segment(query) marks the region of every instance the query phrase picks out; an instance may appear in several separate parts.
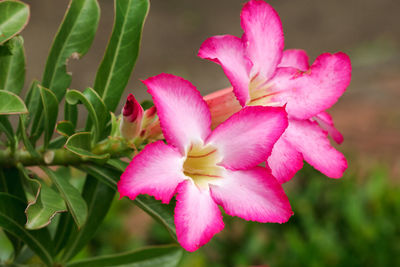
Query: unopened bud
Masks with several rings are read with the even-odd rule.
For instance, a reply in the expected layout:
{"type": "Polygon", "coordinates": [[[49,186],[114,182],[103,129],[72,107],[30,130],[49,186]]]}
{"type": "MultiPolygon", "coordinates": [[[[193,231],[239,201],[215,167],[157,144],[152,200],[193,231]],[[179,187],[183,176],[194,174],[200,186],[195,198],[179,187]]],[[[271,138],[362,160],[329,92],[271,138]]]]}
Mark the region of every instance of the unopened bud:
{"type": "Polygon", "coordinates": [[[128,140],[131,140],[139,135],[141,128],[143,117],[144,112],[142,106],[140,105],[132,94],[129,94],[125,105],[122,110],[122,119],[120,125],[120,130],[122,137],[128,140]]]}

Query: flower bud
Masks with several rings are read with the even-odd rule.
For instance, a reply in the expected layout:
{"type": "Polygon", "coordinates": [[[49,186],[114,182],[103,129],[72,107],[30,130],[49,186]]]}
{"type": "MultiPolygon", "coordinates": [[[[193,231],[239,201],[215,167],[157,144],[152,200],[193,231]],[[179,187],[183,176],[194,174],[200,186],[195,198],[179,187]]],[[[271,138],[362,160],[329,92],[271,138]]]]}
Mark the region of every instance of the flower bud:
{"type": "Polygon", "coordinates": [[[211,115],[212,122],[211,123],[211,128],[214,129],[220,124],[232,115],[237,112],[242,108],[240,104],[237,100],[233,92],[233,87],[222,89],[205,96],[203,99],[205,100],[209,108],[211,115]]]}
{"type": "Polygon", "coordinates": [[[142,106],[140,105],[132,94],[129,94],[125,105],[122,110],[122,119],[120,125],[120,130],[122,137],[128,140],[131,140],[139,135],[141,128],[143,117],[144,112],[142,106]]]}

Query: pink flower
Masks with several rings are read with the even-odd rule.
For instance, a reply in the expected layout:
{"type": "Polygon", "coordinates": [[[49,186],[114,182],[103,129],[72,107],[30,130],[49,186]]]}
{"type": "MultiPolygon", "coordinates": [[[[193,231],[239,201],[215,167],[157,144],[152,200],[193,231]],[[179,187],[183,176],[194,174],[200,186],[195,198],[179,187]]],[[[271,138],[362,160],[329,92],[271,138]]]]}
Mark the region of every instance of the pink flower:
{"type": "Polygon", "coordinates": [[[222,206],[227,214],[240,217],[250,221],[284,223],[293,215],[288,199],[280,185],[266,168],[256,166],[271,154],[272,147],[287,127],[287,115],[283,108],[265,107],[248,107],[235,114],[217,127],[213,132],[210,128],[211,120],[207,106],[200,94],[191,83],[179,77],[167,74],[161,74],[144,81],[154,101],[163,133],[167,142],[158,141],[148,145],[132,160],[119,181],[118,188],[121,197],[126,196],[133,199],[139,194],[149,194],[167,204],[176,193],[175,223],[178,241],[187,251],[194,251],[206,243],[217,233],[223,229],[224,225],[218,205],[222,206]]]}
{"type": "Polygon", "coordinates": [[[206,40],[201,46],[198,55],[203,58],[213,61],[221,65],[233,87],[233,91],[242,106],[285,106],[289,119],[289,126],[284,135],[276,144],[271,157],[268,161],[274,175],[281,182],[289,180],[302,166],[303,158],[317,169],[326,175],[333,178],[340,178],[347,167],[347,163],[343,155],[331,146],[326,134],[315,121],[319,122],[335,136],[336,141],[340,141],[341,137],[335,131],[332,122],[324,111],[332,106],[344,92],[349,84],[351,76],[351,65],[349,57],[345,54],[340,52],[335,54],[326,53],[319,56],[311,66],[308,65],[308,58],[303,50],[287,50],[283,53],[284,41],[281,21],[275,10],[262,0],[251,0],[243,7],[241,15],[241,24],[244,31],[242,38],[229,35],[214,36],[206,40]]]}
{"type": "Polygon", "coordinates": [[[142,106],[140,105],[132,94],[129,94],[126,102],[122,110],[122,119],[120,125],[120,130],[121,134],[125,139],[130,140],[138,136],[141,130],[141,126],[144,112],[142,106]]]}

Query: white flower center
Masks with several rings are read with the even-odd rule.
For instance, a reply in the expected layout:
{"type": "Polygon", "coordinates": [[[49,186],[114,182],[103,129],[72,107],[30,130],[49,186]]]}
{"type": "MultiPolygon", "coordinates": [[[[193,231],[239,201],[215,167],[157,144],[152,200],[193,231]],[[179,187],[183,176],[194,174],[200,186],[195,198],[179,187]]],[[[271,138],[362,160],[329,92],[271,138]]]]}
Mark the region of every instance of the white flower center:
{"type": "Polygon", "coordinates": [[[193,144],[188,151],[186,159],[183,165],[183,171],[186,176],[190,177],[193,181],[198,187],[203,189],[207,189],[210,182],[220,179],[222,174],[223,168],[217,165],[221,161],[221,157],[216,148],[209,145],[205,146],[196,144],[193,144]]]}

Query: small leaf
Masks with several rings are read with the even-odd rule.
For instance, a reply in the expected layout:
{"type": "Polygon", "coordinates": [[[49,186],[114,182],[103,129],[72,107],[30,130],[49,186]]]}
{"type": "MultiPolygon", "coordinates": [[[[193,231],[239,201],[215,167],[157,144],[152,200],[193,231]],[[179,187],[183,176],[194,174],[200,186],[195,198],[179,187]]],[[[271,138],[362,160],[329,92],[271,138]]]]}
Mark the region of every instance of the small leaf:
{"type": "Polygon", "coordinates": [[[66,100],[68,104],[73,105],[77,104],[79,100],[84,105],[89,113],[90,118],[94,125],[94,142],[99,141],[100,137],[104,136],[105,128],[110,116],[107,110],[105,105],[99,95],[91,88],[87,88],[82,94],[80,91],[74,90],[69,90],[66,95],[66,100]]]}
{"type": "Polygon", "coordinates": [[[82,227],[85,222],[87,218],[87,212],[88,212],[86,203],[80,194],[80,192],[67,181],[68,177],[62,176],[62,173],[55,173],[51,170],[47,168],[42,167],[42,168],[54,183],[67,205],[69,211],[73,217],[78,227],[78,228],[82,227]]]}
{"type": "Polygon", "coordinates": [[[11,147],[14,147],[15,142],[14,131],[12,126],[6,115],[0,115],[0,133],[3,132],[5,133],[8,139],[11,144],[11,147]]]}
{"type": "Polygon", "coordinates": [[[93,237],[107,214],[115,195],[115,190],[102,183],[89,174],[86,179],[82,194],[83,197],[88,204],[88,218],[84,226],[80,229],[73,228],[69,235],[69,239],[64,250],[65,252],[62,258],[67,261],[77,254],[93,237]]]}
{"type": "Polygon", "coordinates": [[[2,90],[0,90],[0,115],[11,114],[19,114],[28,113],[28,111],[23,101],[20,97],[13,93],[8,91],[2,90]]]}
{"type": "Polygon", "coordinates": [[[75,128],[73,124],[69,121],[59,121],[56,126],[56,130],[59,134],[63,136],[68,137],[74,134],[74,130],[75,128]]]}
{"type": "Polygon", "coordinates": [[[44,128],[45,132],[44,143],[44,148],[46,149],[54,131],[58,113],[58,102],[56,97],[54,93],[48,89],[43,87],[39,85],[40,95],[41,97],[44,114],[44,128]]]}
{"type": "Polygon", "coordinates": [[[2,227],[6,230],[19,238],[28,245],[30,249],[36,253],[48,266],[52,266],[52,248],[52,244],[50,235],[47,229],[43,229],[32,231],[30,231],[24,228],[25,219],[24,211],[26,204],[17,198],[10,195],[6,193],[0,193],[0,227],[2,227]]]}
{"type": "Polygon", "coordinates": [[[98,24],[100,11],[98,4],[96,0],[71,0],[67,12],[55,38],[48,57],[45,68],[42,81],[44,87],[48,88],[53,91],[59,102],[63,98],[65,93],[71,82],[71,75],[68,74],[66,66],[68,58],[77,56],[80,58],[88,51],[93,41],[98,24]]]}
{"type": "Polygon", "coordinates": [[[64,117],[66,121],[70,121],[75,129],[77,124],[78,116],[78,110],[77,105],[71,105],[67,103],[69,102],[65,102],[64,107],[64,117]]]}
{"type": "Polygon", "coordinates": [[[4,56],[0,56],[0,89],[6,90],[14,93],[18,95],[21,91],[24,85],[25,77],[25,57],[23,43],[23,39],[21,36],[17,36],[8,41],[7,43],[10,43],[10,50],[11,54],[4,56]]]}
{"type": "Polygon", "coordinates": [[[22,2],[16,1],[6,1],[0,1],[0,44],[1,44],[10,39],[17,34],[22,31],[28,22],[30,13],[28,5],[22,2]]]}
{"type": "Polygon", "coordinates": [[[65,148],[73,153],[74,153],[82,157],[85,157],[93,159],[97,159],[101,160],[108,159],[110,155],[108,154],[99,155],[91,152],[91,144],[92,138],[91,133],[85,132],[82,132],[74,134],[73,135],[69,137],[65,145],[65,148]]]}
{"type": "Polygon", "coordinates": [[[114,1],[115,9],[115,19],[112,34],[103,59],[96,74],[94,89],[97,91],[104,101],[109,111],[114,111],[118,104],[122,94],[128,82],[138,55],[143,25],[149,9],[149,0],[120,0],[114,1]]]}
{"type": "Polygon", "coordinates": [[[27,173],[25,169],[21,166],[20,170],[30,184],[34,195],[34,199],[29,202],[27,207],[25,211],[27,217],[27,221],[25,225],[26,229],[34,230],[46,227],[57,213],[66,212],[67,210],[64,200],[60,195],[48,186],[46,184],[43,180],[30,178],[27,173]]]}
{"type": "Polygon", "coordinates": [[[96,257],[74,262],[66,265],[69,267],[100,267],[113,266],[117,267],[128,266],[152,266],[173,267],[177,266],[181,259],[182,255],[182,249],[175,245],[167,245],[163,246],[158,246],[146,247],[141,249],[114,255],[96,257]]]}

